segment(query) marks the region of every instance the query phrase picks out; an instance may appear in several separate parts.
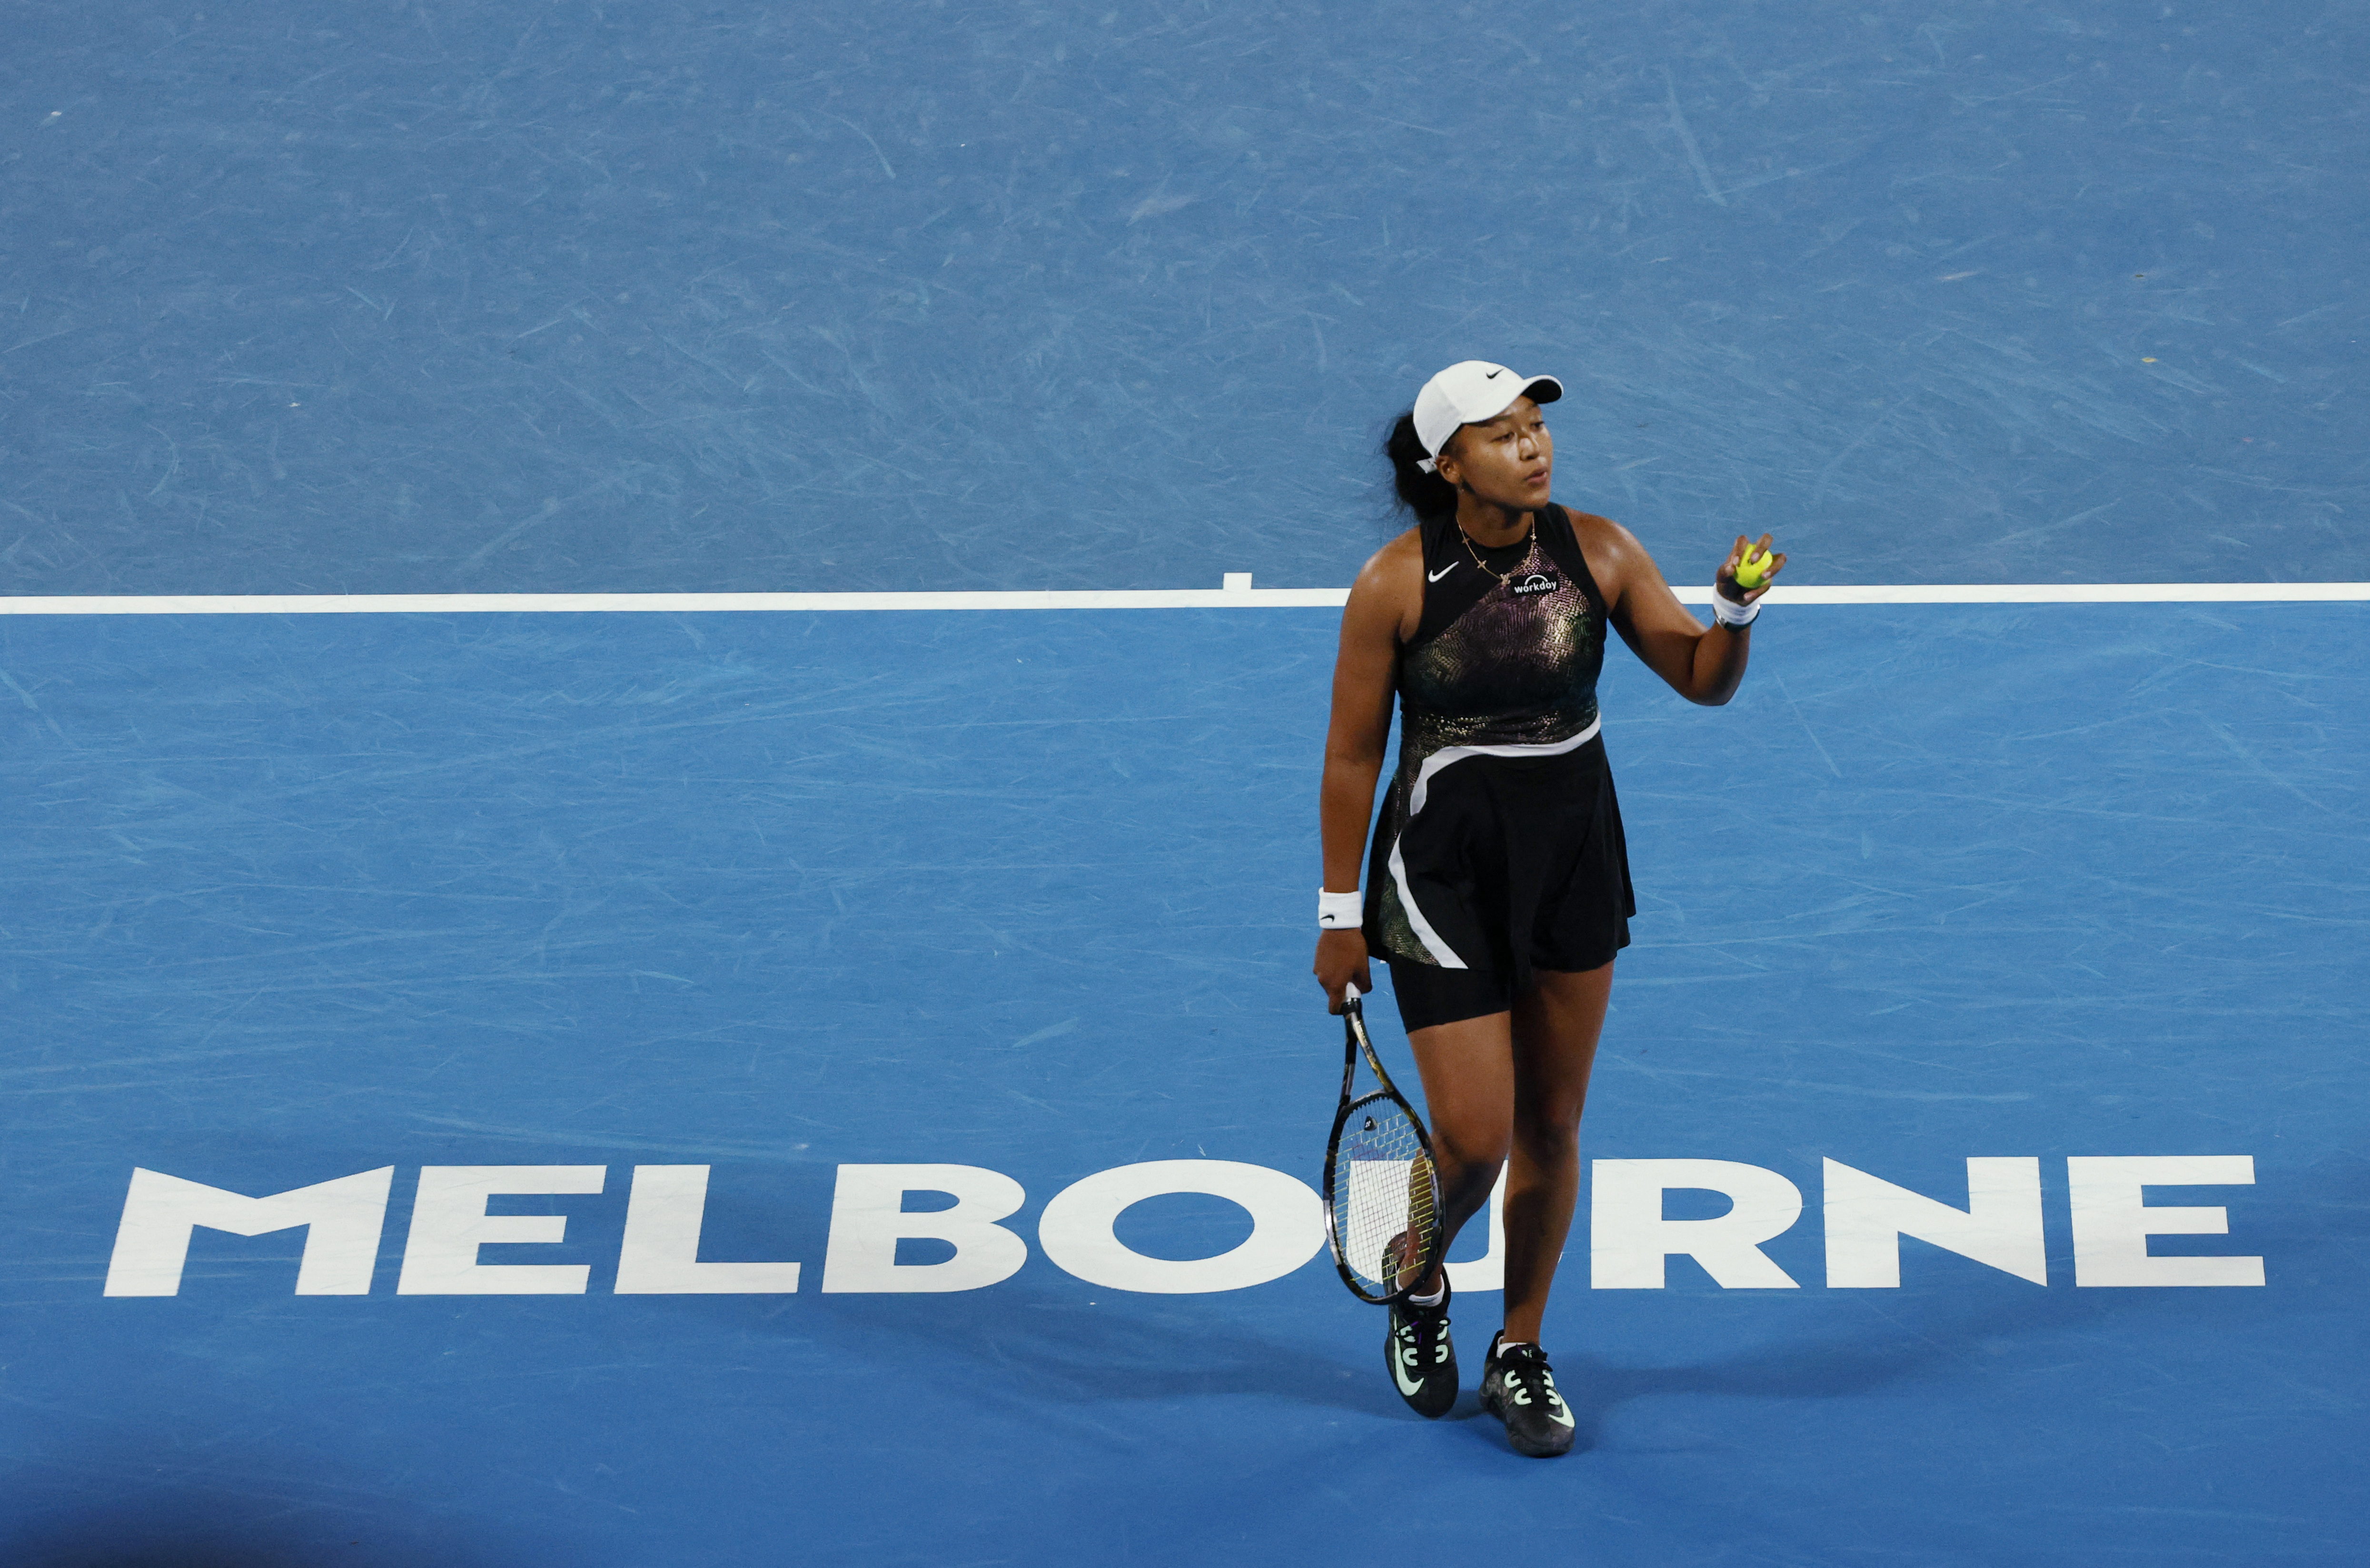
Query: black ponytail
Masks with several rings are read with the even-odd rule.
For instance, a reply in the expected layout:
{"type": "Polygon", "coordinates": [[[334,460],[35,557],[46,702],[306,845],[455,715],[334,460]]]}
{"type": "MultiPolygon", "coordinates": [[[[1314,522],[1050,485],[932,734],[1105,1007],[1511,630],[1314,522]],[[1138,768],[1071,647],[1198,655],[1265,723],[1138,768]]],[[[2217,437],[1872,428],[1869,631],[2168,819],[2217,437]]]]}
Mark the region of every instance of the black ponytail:
{"type": "Polygon", "coordinates": [[[1412,410],[1397,418],[1384,444],[1384,451],[1392,464],[1394,487],[1398,500],[1422,522],[1431,522],[1455,516],[1458,501],[1457,489],[1435,473],[1425,471],[1418,465],[1429,456],[1416,430],[1412,410]]]}

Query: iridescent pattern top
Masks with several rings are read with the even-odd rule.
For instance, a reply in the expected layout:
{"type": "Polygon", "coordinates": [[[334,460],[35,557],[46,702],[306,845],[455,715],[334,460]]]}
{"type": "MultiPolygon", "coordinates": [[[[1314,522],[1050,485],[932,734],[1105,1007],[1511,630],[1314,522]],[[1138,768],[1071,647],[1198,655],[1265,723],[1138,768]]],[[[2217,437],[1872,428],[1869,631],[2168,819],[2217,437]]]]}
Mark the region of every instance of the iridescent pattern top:
{"type": "MultiPolygon", "coordinates": [[[[1372,853],[1365,923],[1370,945],[1387,957],[1461,970],[1481,960],[1459,889],[1467,878],[1448,841],[1419,849],[1412,872],[1402,844],[1439,785],[1465,778],[1466,769],[1548,766],[1593,742],[1599,724],[1595,688],[1602,666],[1606,607],[1566,511],[1551,503],[1539,515],[1526,542],[1500,551],[1478,552],[1453,519],[1425,524],[1421,532],[1426,581],[1423,612],[1416,636],[1399,649],[1400,745],[1398,771],[1379,820],[1372,853]],[[1430,915],[1416,888],[1430,885],[1430,915]]],[[[1454,814],[1425,839],[1459,835],[1454,814]]],[[[1499,879],[1527,883],[1531,873],[1519,867],[1499,879]]],[[[1510,958],[1517,975],[1528,974],[1527,957],[1510,958]]],[[[1536,842],[1524,853],[1547,853],[1552,846],[1536,842]]]]}
{"type": "Polygon", "coordinates": [[[1531,532],[1526,552],[1496,551],[1480,565],[1453,519],[1423,529],[1426,585],[1423,614],[1416,636],[1400,649],[1398,675],[1402,724],[1399,777],[1411,780],[1426,758],[1449,746],[1554,745],[1582,732],[1597,720],[1596,687],[1604,655],[1605,606],[1566,512],[1550,503],[1531,532]]]}

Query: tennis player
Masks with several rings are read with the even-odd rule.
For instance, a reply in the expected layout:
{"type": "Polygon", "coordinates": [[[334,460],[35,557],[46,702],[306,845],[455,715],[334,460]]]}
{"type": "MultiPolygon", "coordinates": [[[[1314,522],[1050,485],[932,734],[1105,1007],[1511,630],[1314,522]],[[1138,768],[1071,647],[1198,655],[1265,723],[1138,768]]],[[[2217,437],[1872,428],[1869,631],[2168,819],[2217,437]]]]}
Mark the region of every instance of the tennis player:
{"type": "MultiPolygon", "coordinates": [[[[1616,522],[1552,502],[1553,445],[1541,409],[1563,395],[1559,382],[1469,360],[1433,375],[1386,440],[1398,495],[1419,522],[1374,555],[1352,586],[1341,625],[1321,793],[1323,875],[1315,972],[1337,1014],[1348,984],[1370,990],[1370,957],[1385,958],[1425,1089],[1449,1239],[1481,1207],[1511,1159],[1504,1206],[1504,1326],[1487,1352],[1479,1396],[1521,1454],[1549,1458],[1569,1450],[1576,1429],[1539,1341],[1542,1316],[1573,1212],[1579,1180],[1578,1129],[1617,954],[1635,911],[1619,811],[1600,732],[1595,692],[1608,624],[1655,674],[1690,702],[1721,705],[1739,689],[1766,582],[1746,592],[1734,578],[1748,544],[1740,536],[1716,574],[1715,624],[1708,630],[1682,605],[1639,540],[1616,522]],[[1394,692],[1401,707],[1399,763],[1374,833],[1362,898],[1359,863],[1389,734],[1394,692]]],[[[1410,1408],[1430,1418],[1448,1412],[1459,1387],[1443,1267],[1391,1312],[1386,1352],[1395,1383],[1410,1408]]]]}

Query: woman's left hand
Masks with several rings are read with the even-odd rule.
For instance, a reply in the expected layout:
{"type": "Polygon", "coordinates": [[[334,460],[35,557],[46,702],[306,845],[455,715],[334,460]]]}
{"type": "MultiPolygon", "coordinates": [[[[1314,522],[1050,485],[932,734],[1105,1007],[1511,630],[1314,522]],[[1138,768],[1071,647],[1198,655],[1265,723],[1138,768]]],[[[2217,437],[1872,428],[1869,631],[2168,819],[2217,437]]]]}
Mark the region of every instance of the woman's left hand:
{"type": "Polygon", "coordinates": [[[1754,602],[1765,593],[1788,559],[1784,554],[1771,554],[1772,535],[1765,532],[1756,544],[1750,546],[1744,535],[1738,536],[1730,554],[1716,574],[1715,590],[1733,602],[1747,604],[1754,602]],[[1762,581],[1752,589],[1745,589],[1737,583],[1735,576],[1737,568],[1750,549],[1757,553],[1770,555],[1762,581]]]}

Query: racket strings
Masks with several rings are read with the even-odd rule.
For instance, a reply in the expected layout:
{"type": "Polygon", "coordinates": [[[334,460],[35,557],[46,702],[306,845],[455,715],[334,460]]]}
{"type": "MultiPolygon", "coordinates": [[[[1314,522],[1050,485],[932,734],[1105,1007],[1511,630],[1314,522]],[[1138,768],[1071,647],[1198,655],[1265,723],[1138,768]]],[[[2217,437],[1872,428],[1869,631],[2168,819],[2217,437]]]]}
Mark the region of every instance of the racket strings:
{"type": "Polygon", "coordinates": [[[1354,1109],[1341,1133],[1336,1154],[1334,1220],[1338,1251],[1344,1264],[1375,1294],[1387,1295],[1416,1285],[1431,1268],[1439,1219],[1436,1173],[1420,1130],[1405,1111],[1385,1097],[1354,1109]]]}

